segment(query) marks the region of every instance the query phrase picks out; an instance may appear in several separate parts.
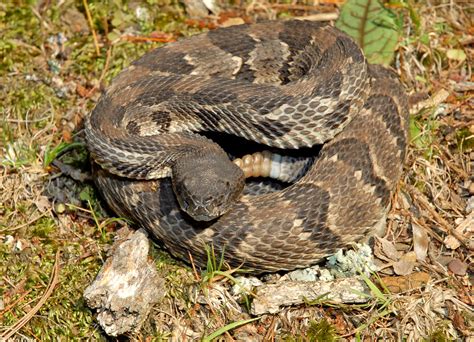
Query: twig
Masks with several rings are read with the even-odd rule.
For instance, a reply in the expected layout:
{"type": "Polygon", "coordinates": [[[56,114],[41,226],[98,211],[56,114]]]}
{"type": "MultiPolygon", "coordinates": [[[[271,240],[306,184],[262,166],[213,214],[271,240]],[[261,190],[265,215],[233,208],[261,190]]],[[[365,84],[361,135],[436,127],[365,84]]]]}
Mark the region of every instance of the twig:
{"type": "Polygon", "coordinates": [[[328,21],[335,20],[338,18],[339,14],[335,12],[330,12],[332,13],[320,13],[312,15],[304,16],[293,17],[293,19],[301,20],[318,21],[328,21]]]}
{"type": "Polygon", "coordinates": [[[95,92],[102,82],[105,77],[106,73],[108,70],[110,62],[112,51],[112,47],[108,49],[106,53],[106,58],[104,67],[97,83],[99,85],[94,85],[92,89],[84,96],[87,98],[88,98],[95,92]]]}
{"type": "MultiPolygon", "coordinates": [[[[41,214],[37,216],[25,223],[24,223],[12,228],[8,228],[9,231],[14,231],[30,225],[41,218],[47,215],[45,214],[47,213],[41,213],[41,214]]],[[[4,231],[2,230],[0,230],[0,231],[4,231]]]]}
{"type": "Polygon", "coordinates": [[[196,281],[200,281],[201,279],[196,269],[194,261],[192,254],[188,251],[188,254],[189,258],[193,271],[194,275],[196,279],[196,281]]]}
{"type": "Polygon", "coordinates": [[[467,37],[467,38],[460,40],[459,44],[460,43],[462,45],[469,45],[474,43],[474,37],[467,37]]]}
{"type": "Polygon", "coordinates": [[[317,6],[308,5],[294,4],[272,4],[268,6],[273,9],[292,10],[312,11],[318,10],[319,7],[317,6]]]}
{"type": "Polygon", "coordinates": [[[99,83],[101,83],[105,77],[106,73],[108,70],[110,62],[112,51],[112,47],[108,49],[106,53],[106,59],[105,64],[100,77],[99,79],[99,83]]]}
{"type": "Polygon", "coordinates": [[[43,118],[33,119],[25,119],[27,120],[19,119],[12,119],[6,118],[5,121],[9,123],[21,124],[24,123],[26,124],[31,123],[36,123],[44,121],[48,119],[50,117],[41,117],[43,118]]]}
{"type": "Polygon", "coordinates": [[[264,336],[263,340],[266,341],[274,341],[275,339],[275,332],[276,320],[276,316],[272,316],[272,319],[265,335],[264,336]]]}
{"type": "Polygon", "coordinates": [[[409,190],[412,195],[414,195],[421,207],[428,211],[431,215],[430,219],[436,223],[438,228],[444,232],[453,236],[466,248],[471,249],[467,240],[464,236],[461,235],[452,228],[450,223],[448,222],[432,207],[423,194],[421,194],[415,187],[410,187],[409,190]]]}
{"type": "Polygon", "coordinates": [[[3,310],[0,313],[0,318],[2,318],[5,313],[10,311],[13,307],[27,296],[31,291],[32,290],[29,290],[23,294],[12,303],[3,310]]]}
{"type": "Polygon", "coordinates": [[[34,52],[43,53],[43,50],[39,48],[38,47],[27,43],[22,41],[23,40],[17,39],[11,39],[10,42],[11,42],[18,46],[25,47],[25,48],[33,50],[34,52]]]}
{"type": "Polygon", "coordinates": [[[311,11],[317,11],[326,6],[322,6],[320,5],[335,4],[340,4],[344,1],[342,0],[326,0],[317,5],[313,5],[291,4],[273,4],[269,5],[270,8],[277,9],[290,10],[311,11]]]}
{"type": "Polygon", "coordinates": [[[90,10],[88,5],[87,0],[83,0],[83,4],[85,8],[87,19],[93,36],[94,44],[97,56],[99,57],[100,55],[100,50],[96,33],[94,29],[91,15],[90,10]]]}
{"type": "Polygon", "coordinates": [[[38,312],[41,307],[47,300],[51,295],[54,289],[58,282],[59,272],[59,259],[60,253],[58,249],[55,258],[55,263],[52,271],[51,278],[46,291],[42,297],[34,307],[26,314],[11,327],[3,333],[0,337],[0,341],[6,341],[16,333],[24,326],[28,323],[31,318],[38,312]]]}
{"type": "Polygon", "coordinates": [[[164,43],[173,42],[176,40],[172,37],[157,37],[137,36],[132,36],[129,35],[121,37],[122,40],[124,40],[132,42],[157,42],[164,43]]]}
{"type": "Polygon", "coordinates": [[[41,15],[35,7],[36,6],[30,6],[30,9],[33,14],[38,18],[41,23],[42,27],[43,25],[49,32],[51,29],[51,28],[48,24],[42,17],[41,15]]]}

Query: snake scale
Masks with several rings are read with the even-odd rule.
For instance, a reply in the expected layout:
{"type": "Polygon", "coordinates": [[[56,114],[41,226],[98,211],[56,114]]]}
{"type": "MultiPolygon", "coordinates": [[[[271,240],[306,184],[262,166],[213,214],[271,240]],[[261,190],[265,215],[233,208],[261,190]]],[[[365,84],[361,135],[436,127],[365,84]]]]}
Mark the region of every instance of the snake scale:
{"type": "Polygon", "coordinates": [[[345,34],[333,27],[315,22],[290,20],[266,22],[218,29],[173,42],[147,53],[120,73],[103,94],[85,124],[87,144],[96,167],[96,183],[109,205],[120,215],[131,219],[146,229],[175,255],[189,260],[189,253],[197,265],[204,266],[207,259],[206,246],[213,245],[216,255],[223,253],[226,263],[256,272],[287,270],[310,266],[336,251],[368,236],[384,221],[391,195],[401,174],[407,146],[408,122],[407,98],[396,74],[380,66],[369,65],[359,47],[345,34]],[[230,161],[227,153],[207,136],[208,131],[235,136],[267,146],[271,151],[315,150],[314,146],[322,146],[314,155],[305,173],[281,190],[254,195],[241,193],[244,183],[241,169],[230,161]]]}

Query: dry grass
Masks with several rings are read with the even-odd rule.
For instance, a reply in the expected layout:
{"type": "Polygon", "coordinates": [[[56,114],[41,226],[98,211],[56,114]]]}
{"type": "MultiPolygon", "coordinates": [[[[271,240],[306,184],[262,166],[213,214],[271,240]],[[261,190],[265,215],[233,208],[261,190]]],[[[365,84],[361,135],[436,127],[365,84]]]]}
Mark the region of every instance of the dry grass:
{"type": "MultiPolygon", "coordinates": [[[[103,340],[105,336],[94,323],[93,314],[83,303],[82,292],[96,274],[116,231],[123,223],[109,219],[87,178],[88,164],[81,133],[82,121],[97,100],[101,83],[107,83],[125,64],[159,43],[222,24],[234,16],[249,21],[262,16],[270,18],[314,14],[313,9],[325,13],[335,12],[338,1],[321,1],[319,5],[251,1],[245,6],[233,7],[215,20],[188,21],[182,8],[173,1],[164,1],[162,6],[141,4],[148,9],[148,20],[136,19],[136,2],[129,8],[90,2],[91,19],[87,20],[84,4],[66,2],[57,5],[47,2],[31,5],[0,4],[0,51],[1,170],[0,179],[0,339],[15,331],[14,339],[28,338],[34,340],[83,339],[103,340]],[[57,276],[57,286],[47,288],[57,276]]],[[[389,219],[386,237],[376,241],[374,252],[381,270],[373,281],[387,286],[391,291],[382,290],[364,306],[331,306],[320,304],[286,309],[221,335],[224,340],[281,339],[291,341],[345,339],[430,340],[443,341],[473,338],[472,287],[472,232],[474,225],[474,79],[471,68],[474,55],[473,7],[466,2],[423,3],[411,7],[405,3],[391,6],[404,17],[404,30],[395,65],[409,93],[412,104],[412,140],[405,171],[389,219]]],[[[229,279],[200,282],[192,270],[179,264],[158,248],[153,248],[153,255],[159,271],[167,281],[168,295],[153,311],[141,332],[129,336],[135,339],[157,340],[173,337],[199,339],[231,322],[250,318],[245,300],[239,302],[229,294],[229,279]]]]}

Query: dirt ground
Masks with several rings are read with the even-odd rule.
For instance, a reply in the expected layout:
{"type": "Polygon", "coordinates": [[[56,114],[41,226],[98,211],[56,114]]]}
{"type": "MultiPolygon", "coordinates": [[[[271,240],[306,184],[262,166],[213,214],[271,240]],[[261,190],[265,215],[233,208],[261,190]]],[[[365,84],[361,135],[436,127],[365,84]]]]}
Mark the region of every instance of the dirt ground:
{"type": "MultiPolygon", "coordinates": [[[[308,16],[313,20],[336,19],[343,0],[297,1],[258,1],[217,2],[221,10],[218,15],[190,7],[195,1],[186,1],[187,7],[173,0],[121,1],[44,1],[7,1],[0,4],[0,250],[0,340],[115,340],[104,334],[81,296],[102,265],[118,231],[127,225],[126,221],[115,219],[98,195],[91,181],[88,155],[84,144],[83,121],[98,100],[100,92],[121,69],[148,50],[179,38],[221,26],[258,20],[308,16]]],[[[248,310],[251,295],[238,299],[231,295],[232,279],[207,270],[197,271],[170,256],[154,241],[150,255],[165,282],[166,296],[154,308],[140,330],[128,334],[121,339],[144,340],[202,340],[214,336],[219,340],[244,340],[325,341],[342,340],[473,341],[473,304],[474,158],[474,77],[471,70],[474,53],[474,6],[467,1],[394,1],[385,5],[396,15],[400,35],[392,65],[400,76],[409,95],[411,108],[411,142],[403,177],[394,196],[385,236],[375,239],[373,251],[378,269],[366,282],[373,292],[365,304],[349,305],[320,301],[284,308],[278,313],[258,316],[257,320],[234,328],[228,324],[252,318],[248,310]]]]}

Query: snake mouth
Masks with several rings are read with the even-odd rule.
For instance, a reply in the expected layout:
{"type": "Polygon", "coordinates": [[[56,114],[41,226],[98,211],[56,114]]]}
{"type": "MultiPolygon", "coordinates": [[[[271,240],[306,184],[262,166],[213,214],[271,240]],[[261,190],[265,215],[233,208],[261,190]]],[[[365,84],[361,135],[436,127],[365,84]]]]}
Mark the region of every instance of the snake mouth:
{"type": "MultiPolygon", "coordinates": [[[[228,212],[232,204],[234,204],[238,196],[233,194],[228,194],[225,196],[219,196],[216,198],[208,199],[204,200],[198,197],[189,195],[187,192],[177,193],[175,190],[175,194],[181,209],[195,221],[211,221],[218,218],[228,212]]],[[[237,193],[240,194],[241,190],[237,193]]]]}
{"type": "Polygon", "coordinates": [[[196,221],[202,221],[207,222],[216,219],[221,216],[226,212],[228,208],[218,207],[208,207],[196,204],[191,205],[185,200],[181,202],[179,201],[182,210],[186,212],[190,217],[196,221]]]}

